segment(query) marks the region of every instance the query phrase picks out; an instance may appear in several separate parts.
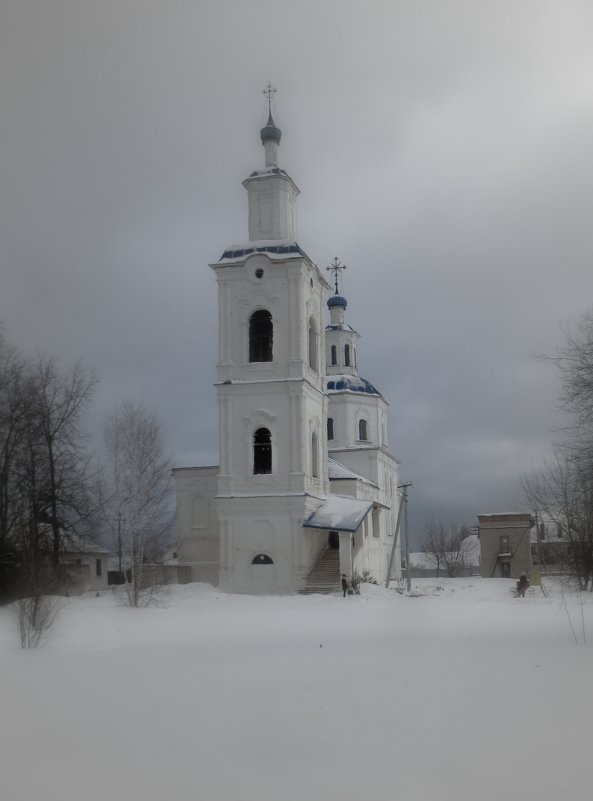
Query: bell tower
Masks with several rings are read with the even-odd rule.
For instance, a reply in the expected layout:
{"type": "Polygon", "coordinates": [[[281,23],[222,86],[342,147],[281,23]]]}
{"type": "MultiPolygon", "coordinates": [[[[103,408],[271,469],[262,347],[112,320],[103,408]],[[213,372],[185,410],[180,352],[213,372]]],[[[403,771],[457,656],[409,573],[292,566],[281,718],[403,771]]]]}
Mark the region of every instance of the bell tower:
{"type": "Polygon", "coordinates": [[[320,547],[313,534],[302,526],[304,520],[328,494],[326,422],[328,401],[325,386],[325,332],[323,322],[323,294],[329,287],[323,275],[296,242],[295,213],[298,188],[288,173],[277,165],[281,132],[274,122],[272,107],[273,89],[269,84],[265,92],[268,118],[260,133],[265,164],[242,182],[248,194],[248,241],[227,247],[218,261],[210,265],[217,276],[219,304],[219,359],[217,369],[220,461],[216,502],[220,536],[220,587],[227,592],[294,592],[301,588],[320,547]]]}

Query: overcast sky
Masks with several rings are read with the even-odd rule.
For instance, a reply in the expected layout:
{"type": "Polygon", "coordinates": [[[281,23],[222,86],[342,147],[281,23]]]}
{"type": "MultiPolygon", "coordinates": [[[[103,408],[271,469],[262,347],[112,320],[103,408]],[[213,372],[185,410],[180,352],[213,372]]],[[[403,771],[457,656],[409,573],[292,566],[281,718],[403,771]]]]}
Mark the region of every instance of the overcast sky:
{"type": "Polygon", "coordinates": [[[0,315],[7,337],[25,353],[56,353],[65,367],[80,357],[102,377],[90,423],[97,429],[116,403],[137,399],[160,414],[176,465],[217,464],[215,366],[217,358],[216,283],[210,267],[227,245],[247,240],[247,199],[241,181],[264,163],[258,131],[265,121],[264,85],[270,80],[278,89],[275,118],[283,133],[279,162],[299,185],[298,242],[321,269],[336,255],[347,264],[344,280],[348,321],[360,332],[359,369],[390,400],[390,449],[402,461],[400,478],[412,483],[409,523],[417,536],[428,519],[475,521],[477,513],[526,510],[520,486],[522,476],[539,465],[551,447],[559,383],[551,367],[534,359],[533,353],[552,353],[561,342],[563,322],[593,305],[591,272],[593,188],[593,5],[587,0],[364,0],[1,0],[0,15],[0,315]]]}

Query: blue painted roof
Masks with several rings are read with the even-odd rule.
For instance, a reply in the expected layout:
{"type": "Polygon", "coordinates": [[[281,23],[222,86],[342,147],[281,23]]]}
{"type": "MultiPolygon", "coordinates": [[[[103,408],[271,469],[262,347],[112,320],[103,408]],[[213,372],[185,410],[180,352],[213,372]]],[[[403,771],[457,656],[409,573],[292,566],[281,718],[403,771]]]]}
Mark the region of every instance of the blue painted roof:
{"type": "Polygon", "coordinates": [[[365,379],[358,376],[342,375],[337,376],[330,376],[327,380],[327,391],[346,391],[357,392],[374,395],[382,394],[369,382],[365,379]]]}
{"type": "Polygon", "coordinates": [[[233,249],[225,250],[220,259],[238,259],[256,253],[266,253],[280,255],[296,255],[308,258],[305,253],[296,242],[285,245],[278,245],[250,246],[238,249],[233,249]]]}
{"type": "Polygon", "coordinates": [[[337,307],[342,307],[345,309],[347,306],[347,302],[346,298],[337,294],[332,295],[327,302],[328,308],[337,307]]]}

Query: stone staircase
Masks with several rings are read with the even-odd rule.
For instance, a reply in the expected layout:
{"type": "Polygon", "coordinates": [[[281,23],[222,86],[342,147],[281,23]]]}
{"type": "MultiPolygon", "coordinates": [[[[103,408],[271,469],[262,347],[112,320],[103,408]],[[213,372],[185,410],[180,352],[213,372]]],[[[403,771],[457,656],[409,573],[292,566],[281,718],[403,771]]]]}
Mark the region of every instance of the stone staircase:
{"type": "Polygon", "coordinates": [[[341,583],[339,559],[339,550],[331,548],[327,548],[317,560],[307,578],[305,588],[300,591],[301,594],[333,594],[341,591],[341,583]]]}

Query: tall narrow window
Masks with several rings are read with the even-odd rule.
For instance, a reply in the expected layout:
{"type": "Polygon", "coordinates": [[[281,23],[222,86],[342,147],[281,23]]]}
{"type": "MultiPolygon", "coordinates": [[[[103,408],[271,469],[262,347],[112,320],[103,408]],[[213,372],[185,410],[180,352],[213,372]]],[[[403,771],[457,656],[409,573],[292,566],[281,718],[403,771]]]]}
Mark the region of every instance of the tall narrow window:
{"type": "Polygon", "coordinates": [[[308,331],[309,337],[309,365],[313,370],[317,370],[317,329],[314,318],[310,316],[309,323],[309,327],[308,331]]]}
{"type": "Polygon", "coordinates": [[[331,364],[336,366],[337,362],[337,349],[336,345],[332,345],[331,348],[331,364]]]}
{"type": "Polygon", "coordinates": [[[346,344],[344,348],[344,362],[345,366],[350,366],[350,345],[346,344]]]}
{"type": "Polygon", "coordinates": [[[318,477],[318,439],[317,434],[313,431],[311,438],[311,449],[312,469],[312,473],[313,477],[318,477]]]}
{"type": "Polygon", "coordinates": [[[334,423],[333,418],[328,418],[327,421],[327,439],[329,440],[333,440],[334,438],[334,423]]]}
{"type": "Polygon", "coordinates": [[[359,431],[358,430],[359,436],[359,440],[363,441],[367,441],[367,421],[360,418],[358,427],[359,431]]]}
{"type": "Polygon", "coordinates": [[[272,458],[271,435],[269,429],[261,428],[255,432],[253,439],[253,470],[254,474],[268,474],[272,472],[272,458]]]}
{"type": "Polygon", "coordinates": [[[258,310],[252,314],[249,323],[249,362],[267,362],[272,361],[273,329],[272,317],[269,311],[265,310],[258,310]]]}

